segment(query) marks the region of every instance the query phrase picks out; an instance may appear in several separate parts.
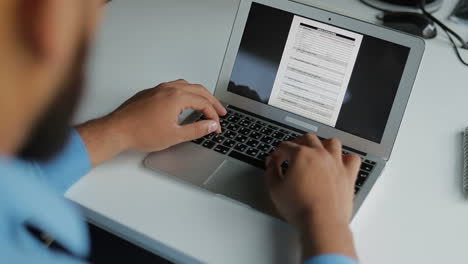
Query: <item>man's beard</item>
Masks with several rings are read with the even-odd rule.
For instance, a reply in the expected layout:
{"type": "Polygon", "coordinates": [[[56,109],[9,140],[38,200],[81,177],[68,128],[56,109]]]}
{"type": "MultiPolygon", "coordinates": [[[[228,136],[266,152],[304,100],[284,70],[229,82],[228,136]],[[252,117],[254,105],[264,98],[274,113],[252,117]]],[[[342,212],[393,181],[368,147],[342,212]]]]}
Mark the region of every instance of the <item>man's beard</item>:
{"type": "Polygon", "coordinates": [[[85,64],[88,51],[87,41],[83,41],[77,53],[69,73],[65,78],[60,87],[60,91],[31,131],[27,140],[18,154],[19,158],[27,160],[42,161],[47,161],[51,159],[61,151],[67,142],[71,128],[71,122],[79,101],[84,84],[84,78],[85,64]]]}

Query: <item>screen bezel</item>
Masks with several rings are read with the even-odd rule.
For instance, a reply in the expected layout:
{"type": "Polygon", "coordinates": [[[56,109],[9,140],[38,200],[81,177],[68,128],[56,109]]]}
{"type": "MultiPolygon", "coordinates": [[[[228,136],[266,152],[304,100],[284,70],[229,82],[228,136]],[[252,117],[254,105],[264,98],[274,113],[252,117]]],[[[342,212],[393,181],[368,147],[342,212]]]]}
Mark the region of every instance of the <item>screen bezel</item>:
{"type": "Polygon", "coordinates": [[[339,138],[344,145],[355,149],[387,160],[390,156],[411,92],[423,55],[425,47],[425,43],[423,39],[393,30],[345,16],[295,2],[280,0],[242,0],[240,3],[227,48],[215,91],[215,96],[225,103],[231,104],[235,106],[307,132],[312,132],[323,138],[339,138]],[[318,21],[391,42],[410,48],[409,55],[381,142],[377,143],[366,139],[320,123],[269,105],[232,93],[227,90],[240,45],[252,2],[275,8],[318,21]],[[304,122],[317,129],[309,129],[286,120],[292,118],[304,122]]]}

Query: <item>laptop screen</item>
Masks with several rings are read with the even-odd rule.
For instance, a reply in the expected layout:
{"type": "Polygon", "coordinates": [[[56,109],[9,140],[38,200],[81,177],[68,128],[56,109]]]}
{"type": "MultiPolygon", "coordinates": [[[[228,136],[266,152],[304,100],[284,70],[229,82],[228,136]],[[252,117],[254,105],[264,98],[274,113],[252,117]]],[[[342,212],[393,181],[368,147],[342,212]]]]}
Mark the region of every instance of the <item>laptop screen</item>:
{"type": "Polygon", "coordinates": [[[306,18],[284,11],[253,2],[248,18],[229,84],[228,91],[281,109],[307,118],[377,143],[381,142],[390,113],[403,73],[410,52],[410,48],[306,18]]]}

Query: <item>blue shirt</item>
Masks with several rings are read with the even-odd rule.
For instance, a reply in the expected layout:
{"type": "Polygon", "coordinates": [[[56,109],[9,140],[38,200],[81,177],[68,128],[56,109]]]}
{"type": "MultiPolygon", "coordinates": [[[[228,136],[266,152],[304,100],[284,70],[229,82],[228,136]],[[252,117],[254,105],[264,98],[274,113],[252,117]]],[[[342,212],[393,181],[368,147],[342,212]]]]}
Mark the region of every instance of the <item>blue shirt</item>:
{"type": "MultiPolygon", "coordinates": [[[[77,208],[63,197],[64,192],[91,169],[91,162],[84,142],[76,131],[72,131],[70,138],[67,145],[60,155],[50,162],[43,164],[7,159],[0,160],[0,263],[18,264],[23,263],[48,264],[85,264],[79,257],[86,257],[89,253],[89,241],[88,232],[77,208]],[[26,225],[31,226],[48,234],[78,258],[54,252],[48,249],[27,231],[26,225]]],[[[305,264],[357,264],[353,259],[338,255],[321,255],[308,260],[305,264]]]]}

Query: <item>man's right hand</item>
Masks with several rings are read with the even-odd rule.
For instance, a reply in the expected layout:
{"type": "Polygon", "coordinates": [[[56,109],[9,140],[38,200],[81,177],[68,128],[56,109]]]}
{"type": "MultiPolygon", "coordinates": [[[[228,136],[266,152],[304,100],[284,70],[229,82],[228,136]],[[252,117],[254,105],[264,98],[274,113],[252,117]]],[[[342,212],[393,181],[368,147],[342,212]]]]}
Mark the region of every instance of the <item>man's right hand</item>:
{"type": "Polygon", "coordinates": [[[301,232],[302,237],[304,258],[320,254],[342,254],[353,258],[357,258],[354,248],[352,235],[348,225],[352,214],[354,191],[354,186],[361,162],[358,155],[342,155],[342,144],[337,140],[333,139],[322,142],[314,135],[307,134],[293,141],[282,143],[267,161],[266,179],[271,198],[278,212],[301,232]],[[286,160],[289,164],[287,171],[283,173],[281,166],[286,160]]]}

